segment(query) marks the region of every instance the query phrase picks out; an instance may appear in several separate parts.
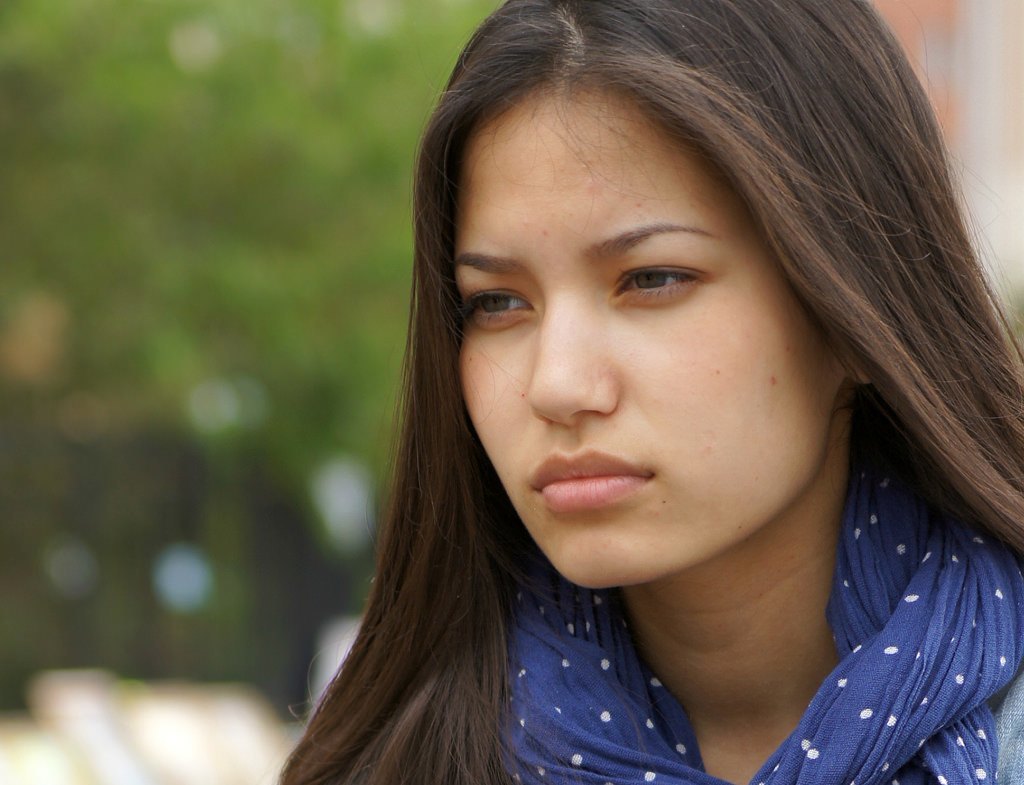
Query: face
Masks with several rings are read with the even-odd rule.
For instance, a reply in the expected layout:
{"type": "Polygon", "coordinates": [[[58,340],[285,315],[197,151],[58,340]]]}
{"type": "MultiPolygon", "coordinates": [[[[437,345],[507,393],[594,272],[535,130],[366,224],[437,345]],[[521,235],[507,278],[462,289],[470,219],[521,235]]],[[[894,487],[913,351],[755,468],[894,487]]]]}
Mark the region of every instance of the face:
{"type": "Polygon", "coordinates": [[[568,103],[554,99],[530,99],[474,133],[465,153],[458,200],[455,274],[466,317],[461,355],[461,382],[470,419],[518,514],[541,549],[563,576],[589,587],[644,584],[752,554],[750,542],[815,536],[845,488],[844,416],[836,406],[846,379],[843,370],[799,307],[740,199],[698,156],[679,147],[620,100],[598,95],[568,103]]]}

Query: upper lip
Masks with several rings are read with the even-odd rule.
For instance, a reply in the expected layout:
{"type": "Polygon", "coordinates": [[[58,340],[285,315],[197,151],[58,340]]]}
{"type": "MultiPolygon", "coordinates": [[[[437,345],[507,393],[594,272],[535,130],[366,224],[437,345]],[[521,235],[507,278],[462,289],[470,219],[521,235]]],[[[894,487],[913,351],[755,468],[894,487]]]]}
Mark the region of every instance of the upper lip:
{"type": "Polygon", "coordinates": [[[603,453],[591,451],[574,455],[553,455],[546,459],[531,476],[530,483],[533,489],[539,491],[551,483],[572,479],[612,476],[626,476],[653,477],[653,472],[624,459],[603,453]]]}

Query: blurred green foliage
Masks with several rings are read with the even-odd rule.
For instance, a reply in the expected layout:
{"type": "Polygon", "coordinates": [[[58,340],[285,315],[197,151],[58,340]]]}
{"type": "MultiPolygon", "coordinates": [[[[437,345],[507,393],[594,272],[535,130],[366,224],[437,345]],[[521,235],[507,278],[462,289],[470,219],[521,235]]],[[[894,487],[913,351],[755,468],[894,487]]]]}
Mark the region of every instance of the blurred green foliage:
{"type": "Polygon", "coordinates": [[[0,396],[5,416],[112,428],[152,422],[183,425],[190,390],[208,378],[255,380],[267,405],[257,438],[293,480],[301,482],[316,460],[340,450],[360,455],[378,469],[385,455],[394,384],[403,346],[410,259],[410,170],[418,133],[463,38],[493,2],[398,0],[2,0],[0,14],[0,328],[7,327],[0,370],[7,370],[0,396]],[[35,338],[36,358],[19,361],[17,346],[35,338]]]}
{"type": "MultiPolygon", "coordinates": [[[[465,36],[496,2],[485,0],[0,0],[0,507],[6,514],[0,586],[25,600],[0,620],[0,705],[10,705],[15,684],[34,668],[89,664],[113,666],[129,676],[165,673],[258,680],[258,668],[292,667],[295,682],[305,676],[280,621],[296,617],[295,602],[310,613],[331,578],[322,567],[305,585],[296,577],[313,562],[306,545],[283,554],[290,537],[324,538],[310,499],[310,477],[332,456],[350,455],[379,475],[387,459],[395,387],[405,334],[411,250],[410,179],[417,137],[465,36]],[[211,605],[194,617],[176,615],[156,603],[150,583],[154,554],[175,541],[197,542],[211,558],[216,594],[211,605]],[[76,554],[86,545],[99,567],[99,588],[60,598],[47,576],[46,553],[76,554]],[[282,553],[275,573],[260,571],[282,553]],[[274,587],[291,583],[292,601],[274,587]]],[[[293,695],[276,676],[271,686],[280,701],[293,695]]],[[[362,590],[345,601],[355,611],[362,590]]]]}

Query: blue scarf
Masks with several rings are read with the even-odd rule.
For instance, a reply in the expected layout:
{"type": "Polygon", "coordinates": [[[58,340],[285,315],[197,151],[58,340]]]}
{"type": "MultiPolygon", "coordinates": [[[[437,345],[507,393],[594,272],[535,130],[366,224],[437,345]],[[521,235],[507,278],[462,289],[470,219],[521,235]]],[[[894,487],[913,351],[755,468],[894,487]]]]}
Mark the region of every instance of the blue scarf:
{"type": "MultiPolygon", "coordinates": [[[[994,785],[998,749],[993,717],[985,701],[1011,679],[1024,653],[1024,582],[1015,556],[1005,547],[932,510],[897,482],[858,471],[851,479],[827,615],[841,661],[818,690],[798,726],[756,773],[751,785],[994,785]]],[[[508,760],[515,780],[532,785],[643,785],[723,785],[724,781],[705,773],[693,729],[682,706],[637,656],[614,592],[583,589],[560,578],[548,565],[546,579],[519,592],[510,646],[511,692],[508,760]]]]}

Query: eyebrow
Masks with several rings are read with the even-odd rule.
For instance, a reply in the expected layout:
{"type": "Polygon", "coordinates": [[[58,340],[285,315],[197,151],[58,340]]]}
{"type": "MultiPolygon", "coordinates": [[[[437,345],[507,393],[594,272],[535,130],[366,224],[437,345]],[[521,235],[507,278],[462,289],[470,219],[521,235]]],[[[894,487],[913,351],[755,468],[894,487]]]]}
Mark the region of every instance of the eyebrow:
{"type": "MultiPolygon", "coordinates": [[[[658,222],[634,228],[607,239],[597,242],[585,251],[586,256],[595,259],[603,259],[622,255],[644,241],[654,236],[673,233],[685,233],[708,237],[715,237],[709,232],[699,227],[663,222],[658,222]]],[[[522,268],[522,264],[513,258],[470,252],[464,252],[457,255],[453,262],[455,266],[468,266],[487,273],[500,274],[512,272],[522,268]]]]}

